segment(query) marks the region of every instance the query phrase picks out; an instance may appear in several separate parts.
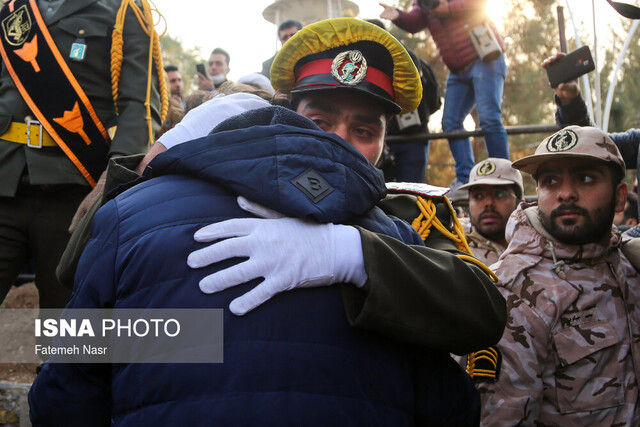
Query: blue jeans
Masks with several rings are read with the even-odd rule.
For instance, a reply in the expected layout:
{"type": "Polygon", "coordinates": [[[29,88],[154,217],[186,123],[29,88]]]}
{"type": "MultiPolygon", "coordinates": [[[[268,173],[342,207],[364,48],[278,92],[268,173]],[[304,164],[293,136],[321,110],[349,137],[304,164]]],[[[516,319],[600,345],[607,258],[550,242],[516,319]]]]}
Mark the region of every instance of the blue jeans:
{"type": "MultiPolygon", "coordinates": [[[[458,74],[450,73],[447,81],[442,122],[443,132],[464,130],[463,121],[476,104],[481,128],[484,133],[485,142],[489,157],[496,157],[509,159],[509,151],[507,135],[501,119],[501,104],[504,82],[507,72],[507,68],[503,55],[487,64],[478,58],[467,71],[458,74]]],[[[456,163],[455,169],[458,182],[467,183],[470,171],[475,163],[471,143],[469,138],[449,140],[450,149],[456,163]]]]}
{"type": "Polygon", "coordinates": [[[429,141],[426,145],[422,139],[418,139],[413,141],[404,142],[389,144],[389,150],[394,154],[396,161],[395,180],[398,182],[411,182],[424,183],[425,179],[425,175],[428,158],[429,141]]]}

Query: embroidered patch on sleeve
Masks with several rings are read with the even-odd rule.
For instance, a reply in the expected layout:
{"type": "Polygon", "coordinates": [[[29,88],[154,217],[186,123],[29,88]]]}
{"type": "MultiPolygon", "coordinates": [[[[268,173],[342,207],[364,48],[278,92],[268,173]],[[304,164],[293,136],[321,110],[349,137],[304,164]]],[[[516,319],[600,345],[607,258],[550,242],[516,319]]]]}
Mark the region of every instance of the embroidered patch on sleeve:
{"type": "Polygon", "coordinates": [[[292,180],[291,183],[310,199],[315,205],[334,191],[334,189],[319,173],[312,169],[309,169],[304,172],[292,180]]]}

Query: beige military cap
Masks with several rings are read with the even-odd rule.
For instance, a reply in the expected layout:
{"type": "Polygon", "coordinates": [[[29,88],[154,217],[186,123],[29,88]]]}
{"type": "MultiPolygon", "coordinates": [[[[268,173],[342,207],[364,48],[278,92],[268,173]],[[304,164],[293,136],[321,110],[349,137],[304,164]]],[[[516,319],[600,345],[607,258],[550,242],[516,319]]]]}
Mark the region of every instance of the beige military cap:
{"type": "Polygon", "coordinates": [[[501,158],[488,158],[474,166],[470,173],[468,183],[459,187],[459,189],[468,189],[473,186],[480,185],[511,185],[515,184],[523,193],[523,179],[521,173],[517,170],[512,168],[512,164],[509,160],[501,158]]]}
{"type": "Polygon", "coordinates": [[[607,134],[598,128],[592,127],[568,126],[543,140],[536,150],[535,154],[519,159],[513,163],[513,167],[530,174],[534,175],[541,164],[546,161],[563,157],[595,159],[613,163],[619,167],[624,176],[625,170],[625,164],[617,147],[607,134]]]}

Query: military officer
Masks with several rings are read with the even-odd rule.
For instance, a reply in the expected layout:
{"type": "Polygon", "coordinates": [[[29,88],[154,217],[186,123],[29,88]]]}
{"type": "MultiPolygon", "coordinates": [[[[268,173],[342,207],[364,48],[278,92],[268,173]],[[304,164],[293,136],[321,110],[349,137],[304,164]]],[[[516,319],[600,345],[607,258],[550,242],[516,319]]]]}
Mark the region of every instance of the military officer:
{"type": "Polygon", "coordinates": [[[15,0],[6,3],[0,12],[3,65],[0,78],[0,301],[4,298],[18,274],[30,259],[34,259],[41,307],[64,307],[70,295],[70,290],[61,286],[55,278],[55,268],[69,238],[68,229],[77,207],[91,191],[101,187],[101,177],[109,158],[144,152],[161,120],[159,88],[161,71],[159,44],[155,43],[150,53],[150,36],[155,39],[151,17],[141,14],[147,20],[143,28],[134,13],[135,3],[123,2],[124,19],[116,18],[122,2],[115,0],[64,0],[56,2],[15,0]],[[149,54],[155,58],[155,66],[148,70],[149,54]],[[111,128],[117,129],[113,138],[109,134],[111,128]],[[146,84],[150,78],[151,82],[149,92],[146,84]]]}
{"type": "MultiPolygon", "coordinates": [[[[427,243],[427,247],[415,247],[357,227],[358,232],[350,235],[363,252],[355,254],[353,269],[359,279],[344,289],[344,302],[348,320],[355,326],[420,345],[462,354],[499,339],[504,318],[504,301],[496,297],[497,289],[476,260],[460,252],[461,240],[449,232],[452,220],[440,192],[435,198],[428,195],[430,187],[417,185],[399,189],[401,193],[382,201],[379,206],[388,213],[414,223],[427,243]],[[456,242],[446,238],[432,226],[432,210],[442,212],[443,228],[456,242]]],[[[421,85],[416,68],[406,51],[389,33],[371,24],[351,19],[335,19],[309,25],[290,38],[277,55],[271,69],[271,80],[273,87],[290,94],[292,107],[300,114],[312,120],[324,131],[336,133],[359,150],[374,165],[382,151],[387,122],[395,114],[414,110],[421,98],[421,85]]],[[[245,282],[256,274],[266,279],[259,287],[234,301],[229,308],[236,314],[245,314],[278,293],[298,287],[331,285],[341,276],[332,271],[333,265],[321,265],[322,277],[300,277],[297,273],[311,267],[318,252],[328,248],[313,245],[314,224],[306,222],[292,231],[289,221],[274,219],[264,223],[275,240],[281,241],[278,251],[266,253],[263,259],[255,253],[251,262],[203,279],[200,285],[204,292],[214,292],[245,282]],[[310,262],[291,269],[279,268],[290,260],[293,253],[306,255],[297,257],[310,262]]],[[[221,254],[214,244],[189,257],[192,266],[201,267],[225,257],[234,250],[221,254]]],[[[228,239],[226,245],[240,244],[241,239],[228,239]]],[[[260,239],[260,232],[243,240],[260,239]]],[[[227,227],[223,221],[213,227],[227,227]]]]}

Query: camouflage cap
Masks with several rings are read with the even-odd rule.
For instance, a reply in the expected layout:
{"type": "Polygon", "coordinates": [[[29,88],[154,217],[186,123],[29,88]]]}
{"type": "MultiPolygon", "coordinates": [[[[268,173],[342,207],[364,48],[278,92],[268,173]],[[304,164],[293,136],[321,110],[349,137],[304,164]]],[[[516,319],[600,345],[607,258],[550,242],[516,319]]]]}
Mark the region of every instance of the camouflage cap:
{"type": "Polygon", "coordinates": [[[470,187],[478,185],[516,185],[523,193],[523,179],[521,173],[512,167],[512,163],[508,159],[498,158],[488,158],[474,166],[470,173],[468,183],[459,187],[459,189],[470,189],[470,187]]]}
{"type": "Polygon", "coordinates": [[[613,163],[619,167],[624,176],[625,170],[625,163],[616,145],[606,133],[595,127],[568,126],[543,140],[536,150],[535,154],[519,159],[513,163],[513,167],[530,174],[535,175],[540,165],[544,162],[563,157],[594,159],[613,163]]]}

